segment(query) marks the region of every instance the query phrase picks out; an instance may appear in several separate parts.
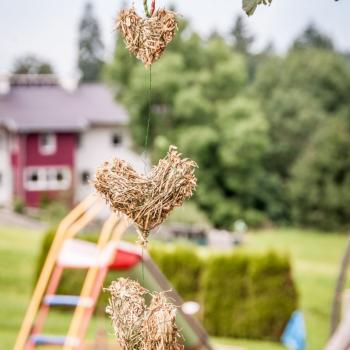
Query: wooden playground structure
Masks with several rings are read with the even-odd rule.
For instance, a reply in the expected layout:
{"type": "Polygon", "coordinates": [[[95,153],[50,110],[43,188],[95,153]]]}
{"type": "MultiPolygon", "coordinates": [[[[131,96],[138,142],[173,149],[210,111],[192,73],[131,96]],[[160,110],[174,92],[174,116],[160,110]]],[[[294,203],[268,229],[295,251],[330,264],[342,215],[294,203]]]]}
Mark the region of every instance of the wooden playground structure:
{"type": "MultiPolygon", "coordinates": [[[[128,227],[130,222],[124,217],[113,214],[105,221],[96,244],[73,238],[96,217],[103,207],[103,202],[94,195],[90,195],[73,209],[62,221],[59,226],[35,288],[13,350],[32,350],[45,347],[67,350],[78,350],[86,348],[85,336],[106,276],[109,270],[124,270],[132,267],[142,261],[146,272],[151,280],[152,287],[168,291],[172,287],[148,255],[133,245],[121,241],[122,236],[128,227]],[[58,336],[42,334],[50,308],[56,306],[66,306],[72,309],[73,313],[67,334],[58,336]],[[65,269],[86,269],[87,273],[79,296],[63,295],[56,294],[62,274],[65,269]]],[[[211,349],[207,335],[197,320],[186,314],[179,307],[177,318],[186,339],[185,349],[211,349]]],[[[171,291],[170,296],[180,307],[183,302],[175,291],[171,291]]],[[[112,349],[119,349],[116,343],[112,349]]]]}

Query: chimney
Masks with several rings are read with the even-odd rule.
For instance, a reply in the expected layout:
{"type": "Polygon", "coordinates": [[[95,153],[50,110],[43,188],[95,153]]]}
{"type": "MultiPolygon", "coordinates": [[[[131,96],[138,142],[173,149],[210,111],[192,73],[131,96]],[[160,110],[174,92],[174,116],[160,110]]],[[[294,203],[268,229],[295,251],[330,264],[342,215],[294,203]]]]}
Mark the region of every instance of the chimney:
{"type": "Polygon", "coordinates": [[[74,73],[69,76],[61,76],[60,81],[60,86],[64,89],[69,92],[74,92],[78,87],[80,79],[80,74],[76,73],[74,73]]]}
{"type": "Polygon", "coordinates": [[[0,75],[0,96],[8,94],[10,90],[10,77],[7,75],[0,75]]]}

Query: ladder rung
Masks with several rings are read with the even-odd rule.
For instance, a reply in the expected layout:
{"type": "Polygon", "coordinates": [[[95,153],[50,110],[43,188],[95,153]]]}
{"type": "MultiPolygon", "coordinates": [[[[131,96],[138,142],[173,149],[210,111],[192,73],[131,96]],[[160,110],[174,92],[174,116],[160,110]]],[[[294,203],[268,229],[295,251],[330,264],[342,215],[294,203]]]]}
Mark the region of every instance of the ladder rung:
{"type": "Polygon", "coordinates": [[[88,308],[93,306],[94,302],[92,298],[86,297],[82,297],[70,295],[46,295],[43,301],[44,304],[50,306],[81,306],[86,307],[88,308]]]}
{"type": "Polygon", "coordinates": [[[78,346],[80,342],[78,338],[69,338],[64,336],[48,335],[41,334],[37,334],[30,337],[31,340],[34,345],[63,345],[78,346]]]}

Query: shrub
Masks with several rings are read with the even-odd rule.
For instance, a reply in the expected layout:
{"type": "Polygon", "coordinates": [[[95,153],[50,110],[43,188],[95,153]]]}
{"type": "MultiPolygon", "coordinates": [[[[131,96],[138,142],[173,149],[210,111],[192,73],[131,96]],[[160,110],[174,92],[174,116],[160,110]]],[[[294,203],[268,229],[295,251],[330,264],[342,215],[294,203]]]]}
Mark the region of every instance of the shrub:
{"type": "Polygon", "coordinates": [[[60,202],[51,202],[46,205],[46,206],[42,208],[41,215],[41,219],[51,224],[51,225],[55,225],[59,223],[66,215],[68,211],[67,207],[64,203],[60,202]]]}
{"type": "Polygon", "coordinates": [[[260,256],[237,253],[213,256],[209,259],[204,273],[202,277],[201,290],[202,300],[204,307],[204,323],[210,334],[218,336],[278,340],[291,314],[297,308],[297,294],[291,276],[291,271],[288,259],[272,253],[260,256]]]}
{"type": "Polygon", "coordinates": [[[14,199],[13,205],[13,209],[15,213],[21,214],[25,213],[25,209],[26,209],[24,200],[18,197],[14,199]]]}
{"type": "Polygon", "coordinates": [[[196,251],[196,246],[178,245],[172,248],[163,244],[161,245],[157,245],[152,245],[149,252],[151,256],[160,269],[185,301],[194,300],[198,300],[198,295],[200,284],[200,278],[203,268],[203,264],[196,251]]]}

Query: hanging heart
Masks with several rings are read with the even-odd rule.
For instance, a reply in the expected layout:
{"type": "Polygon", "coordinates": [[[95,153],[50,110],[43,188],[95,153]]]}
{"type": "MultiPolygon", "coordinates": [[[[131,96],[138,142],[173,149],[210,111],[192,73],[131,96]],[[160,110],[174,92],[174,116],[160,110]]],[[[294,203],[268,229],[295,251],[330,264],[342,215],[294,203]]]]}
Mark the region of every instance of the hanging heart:
{"type": "Polygon", "coordinates": [[[125,278],[120,278],[116,281],[114,281],[107,290],[110,294],[109,303],[106,310],[111,319],[116,338],[122,349],[131,350],[182,350],[185,348],[180,344],[182,339],[176,323],[176,314],[177,308],[167,300],[164,292],[150,292],[142,287],[138,282],[125,278]],[[149,306],[146,306],[145,295],[151,298],[149,306]]]}
{"type": "Polygon", "coordinates": [[[194,161],[186,158],[181,158],[181,154],[177,152],[177,147],[170,146],[166,157],[160,160],[157,166],[154,166],[149,175],[140,175],[129,165],[125,161],[118,159],[114,159],[109,162],[105,162],[101,167],[97,169],[95,181],[93,183],[96,189],[106,201],[113,211],[122,213],[128,216],[136,225],[140,231],[141,235],[141,244],[146,245],[150,230],[161,224],[175,207],[181,206],[186,199],[192,196],[194,189],[195,191],[197,181],[194,172],[197,165],[194,161]]]}
{"type": "Polygon", "coordinates": [[[147,66],[151,65],[161,57],[167,45],[171,42],[175,35],[178,28],[175,12],[162,9],[153,12],[152,16],[148,18],[141,18],[136,12],[134,8],[122,10],[118,16],[116,24],[116,27],[122,35],[127,49],[147,66]]]}

